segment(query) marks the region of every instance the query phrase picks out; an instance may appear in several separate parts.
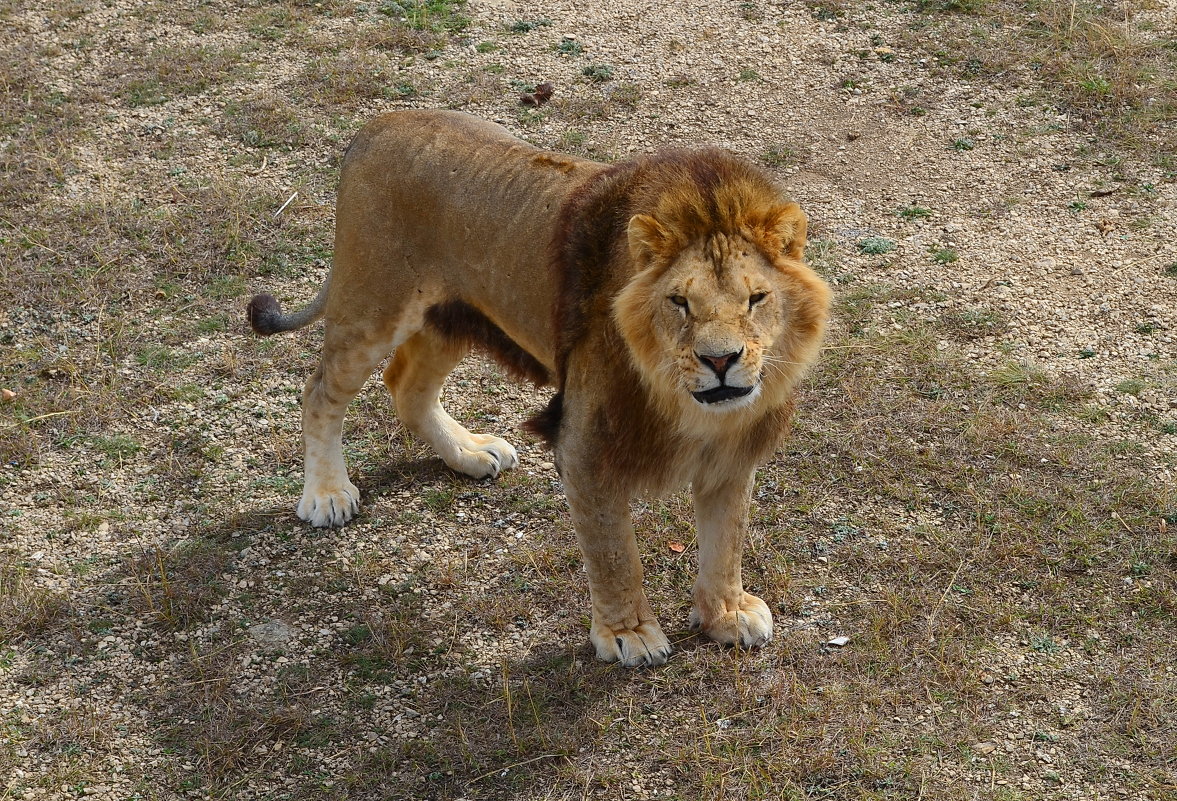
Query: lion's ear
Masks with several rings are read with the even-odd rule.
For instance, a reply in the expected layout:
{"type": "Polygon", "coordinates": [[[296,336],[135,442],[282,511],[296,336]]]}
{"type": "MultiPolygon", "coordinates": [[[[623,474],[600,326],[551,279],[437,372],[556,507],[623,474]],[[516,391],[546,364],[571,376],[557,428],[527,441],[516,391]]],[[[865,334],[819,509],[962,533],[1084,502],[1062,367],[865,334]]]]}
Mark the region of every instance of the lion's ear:
{"type": "Polygon", "coordinates": [[[635,260],[642,263],[650,261],[653,257],[665,254],[669,248],[671,237],[664,227],[652,216],[642,214],[638,214],[631,217],[628,224],[628,240],[631,253],[635,260]]]}
{"type": "Polygon", "coordinates": [[[769,213],[766,227],[774,235],[779,238],[781,250],[787,257],[802,261],[807,240],[807,218],[797,203],[791,202],[782,206],[776,207],[769,213]]]}

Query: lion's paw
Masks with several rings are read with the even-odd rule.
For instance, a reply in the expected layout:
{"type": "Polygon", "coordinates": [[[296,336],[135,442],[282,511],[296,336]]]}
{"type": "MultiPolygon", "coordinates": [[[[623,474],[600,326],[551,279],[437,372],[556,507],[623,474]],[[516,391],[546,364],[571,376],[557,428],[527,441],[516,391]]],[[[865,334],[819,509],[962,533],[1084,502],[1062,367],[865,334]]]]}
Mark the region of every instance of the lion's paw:
{"type": "Polygon", "coordinates": [[[598,658],[607,662],[618,662],[627,667],[655,666],[664,664],[672,651],[672,646],[656,621],[651,620],[640,623],[634,629],[620,629],[594,623],[590,634],[590,638],[595,647],[598,658]]]}
{"type": "Polygon", "coordinates": [[[516,467],[519,462],[515,448],[507,441],[491,435],[471,435],[471,441],[459,449],[456,463],[451,463],[450,467],[475,479],[496,478],[502,471],[516,467]]]}
{"type": "Polygon", "coordinates": [[[749,648],[763,645],[773,638],[773,621],[771,611],[763,600],[753,595],[744,593],[741,601],[736,608],[721,601],[716,605],[720,611],[707,618],[701,612],[697,604],[690,613],[689,621],[691,628],[700,630],[711,639],[724,644],[749,648]]]}
{"type": "Polygon", "coordinates": [[[316,527],[335,527],[342,526],[358,512],[360,492],[350,481],[346,481],[342,487],[333,491],[315,491],[310,486],[306,486],[297,508],[298,517],[316,527]]]}

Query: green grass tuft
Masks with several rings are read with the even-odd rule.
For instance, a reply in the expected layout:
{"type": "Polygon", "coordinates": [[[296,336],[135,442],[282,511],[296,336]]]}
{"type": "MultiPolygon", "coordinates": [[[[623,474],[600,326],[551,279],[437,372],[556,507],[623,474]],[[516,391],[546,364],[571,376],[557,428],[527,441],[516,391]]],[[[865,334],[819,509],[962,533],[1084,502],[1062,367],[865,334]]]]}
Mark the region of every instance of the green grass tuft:
{"type": "Polygon", "coordinates": [[[880,255],[889,253],[895,250],[896,246],[894,241],[883,237],[875,236],[871,236],[863,239],[858,242],[857,247],[859,252],[866,255],[880,255]]]}

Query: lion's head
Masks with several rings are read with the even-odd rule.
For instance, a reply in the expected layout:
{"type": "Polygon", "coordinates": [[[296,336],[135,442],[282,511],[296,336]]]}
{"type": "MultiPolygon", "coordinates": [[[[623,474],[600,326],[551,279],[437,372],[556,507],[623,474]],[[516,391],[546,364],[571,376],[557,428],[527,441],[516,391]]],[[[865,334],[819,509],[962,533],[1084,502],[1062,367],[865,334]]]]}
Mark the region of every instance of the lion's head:
{"type": "Polygon", "coordinates": [[[628,247],[636,272],[613,302],[613,315],[643,382],[666,416],[692,427],[731,426],[730,414],[753,407],[785,404],[803,370],[816,357],[828,315],[829,292],[825,283],[803,262],[807,220],[796,203],[786,201],[768,178],[744,162],[721,150],[692,151],[687,159],[660,172],[665,178],[645,186],[628,224],[628,247]]]}

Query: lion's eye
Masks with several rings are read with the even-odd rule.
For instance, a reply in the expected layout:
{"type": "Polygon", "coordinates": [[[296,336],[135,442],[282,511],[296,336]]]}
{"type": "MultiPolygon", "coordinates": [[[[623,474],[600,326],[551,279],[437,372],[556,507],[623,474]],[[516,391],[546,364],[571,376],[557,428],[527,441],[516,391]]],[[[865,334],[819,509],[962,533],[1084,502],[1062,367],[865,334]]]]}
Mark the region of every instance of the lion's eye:
{"type": "Polygon", "coordinates": [[[767,294],[766,292],[759,292],[751,295],[749,299],[749,308],[751,308],[762,301],[766,298],[767,294]]]}
{"type": "Polygon", "coordinates": [[[680,295],[669,296],[669,300],[675,305],[685,310],[688,310],[688,302],[686,298],[680,295]]]}

